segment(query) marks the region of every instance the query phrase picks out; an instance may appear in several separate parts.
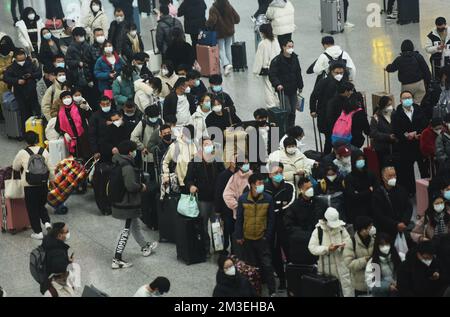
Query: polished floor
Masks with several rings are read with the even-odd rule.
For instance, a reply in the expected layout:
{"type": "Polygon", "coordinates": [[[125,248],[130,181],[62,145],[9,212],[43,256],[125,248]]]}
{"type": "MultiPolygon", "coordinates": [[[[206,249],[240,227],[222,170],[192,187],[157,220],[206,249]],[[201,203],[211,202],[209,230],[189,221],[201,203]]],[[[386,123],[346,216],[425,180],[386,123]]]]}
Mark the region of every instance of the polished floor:
{"type": "MultiPolygon", "coordinates": [[[[86,195],[71,197],[67,204],[70,210],[67,216],[56,216],[51,214],[52,222],[63,221],[69,225],[71,236],[69,243],[77,261],[82,266],[82,284],[92,284],[113,296],[131,296],[140,287],[158,276],[167,276],[171,281],[172,285],[169,296],[211,296],[215,283],[216,266],[214,257],[206,263],[189,266],[177,261],[175,245],[161,244],[156,253],[148,258],[143,258],[137,245],[131,237],[123,258],[134,263],[133,268],[117,271],[111,270],[110,266],[118,232],[124,224],[120,221],[108,217],[100,216],[94,202],[92,192],[86,195]]],[[[421,23],[402,26],[392,23],[387,23],[382,19],[379,27],[369,28],[366,23],[369,13],[365,10],[372,1],[362,0],[352,0],[348,19],[357,26],[335,36],[336,42],[349,52],[357,67],[356,87],[370,98],[370,93],[383,90],[383,68],[399,53],[402,40],[410,38],[422,54],[426,36],[433,26],[435,17],[450,13],[447,0],[433,0],[421,1],[421,23]]],[[[40,296],[38,287],[29,273],[29,252],[39,243],[29,238],[31,231],[15,234],[0,234],[0,285],[12,296],[40,296]]],[[[300,57],[302,69],[306,70],[322,51],[319,14],[319,1],[310,1],[293,0],[296,10],[296,20],[297,30],[294,35],[295,48],[300,57]]],[[[236,104],[240,116],[244,119],[251,119],[253,111],[264,104],[263,100],[262,83],[250,72],[232,74],[224,83],[225,91],[229,92],[236,104]]],[[[253,29],[250,17],[256,9],[257,0],[230,0],[241,16],[241,22],[237,27],[236,40],[247,42],[247,52],[250,70],[255,50],[253,29]]],[[[10,165],[17,151],[25,145],[7,139],[0,124],[0,167],[10,165]]],[[[9,0],[0,0],[0,32],[15,35],[9,10],[9,0]]],[[[305,112],[297,115],[297,123],[304,127],[306,132],[305,143],[313,148],[314,138],[310,116],[305,112]]],[[[148,30],[154,27],[154,20],[145,18],[142,22],[145,43],[149,48],[150,42],[148,30]]],[[[315,76],[307,75],[302,71],[305,83],[304,96],[308,99],[313,87],[315,76]]],[[[397,99],[400,92],[400,86],[396,78],[391,75],[392,90],[397,99]]],[[[71,8],[70,4],[84,1],[62,0],[65,10],[71,8]]],[[[146,235],[150,241],[158,238],[158,234],[147,230],[146,235]]],[[[111,4],[105,0],[106,11],[112,16],[111,4]]],[[[39,14],[43,15],[43,7],[39,4],[36,8],[39,14]]],[[[32,3],[42,3],[42,1],[31,0],[32,3]]],[[[208,6],[213,1],[207,0],[208,6]]]]}

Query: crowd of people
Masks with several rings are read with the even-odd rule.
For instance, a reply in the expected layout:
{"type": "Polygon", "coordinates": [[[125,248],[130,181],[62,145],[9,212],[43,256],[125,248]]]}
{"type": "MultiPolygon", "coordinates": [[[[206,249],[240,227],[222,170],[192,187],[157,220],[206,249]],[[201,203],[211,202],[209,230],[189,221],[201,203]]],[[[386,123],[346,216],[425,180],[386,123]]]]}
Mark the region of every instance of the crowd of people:
{"type": "MultiPolygon", "coordinates": [[[[267,1],[265,13],[269,22],[260,26],[261,41],[256,52],[253,71],[264,83],[265,105],[254,112],[254,120],[244,121],[238,116],[242,106],[224,91],[223,83],[232,71],[231,43],[240,17],[228,0],[215,0],[206,19],[206,6],[203,0],[183,0],[175,14],[172,1],[161,1],[155,40],[163,58],[159,73],[149,70],[151,56],[146,52],[138,25],[133,16],[133,1],[114,1],[114,20],[110,23],[100,0],[91,0],[88,17],[77,21],[65,18],[59,12],[47,13],[47,19],[61,19],[60,32],[44,23],[32,7],[23,8],[16,24],[18,43],[5,34],[0,34],[1,92],[12,91],[18,104],[22,125],[31,116],[43,117],[46,141],[63,140],[69,155],[87,163],[92,156],[96,161],[92,182],[96,203],[101,213],[124,222],[112,259],[111,269],[125,269],[133,265],[122,257],[131,232],[145,258],[154,253],[159,243],[145,240],[141,227],[142,223],[154,230],[161,230],[158,212],[167,200],[182,195],[195,195],[203,232],[202,251],[209,258],[212,250],[221,253],[214,296],[257,296],[255,287],[238,268],[234,255],[260,271],[270,297],[287,290],[290,282],[286,276],[287,264],[318,265],[318,270],[338,278],[342,296],[441,296],[450,284],[450,107],[450,61],[445,53],[449,31],[444,18],[436,18],[436,29],[428,35],[431,70],[424,57],[416,51],[411,40],[402,42],[400,55],[386,67],[386,72],[397,72],[402,89],[398,106],[390,96],[381,97],[370,115],[364,94],[356,90],[357,78],[356,67],[349,54],[329,35],[322,38],[323,52],[306,72],[318,76],[309,101],[310,114],[318,129],[315,150],[306,149],[302,141],[306,132],[295,124],[304,81],[292,34],[296,30],[294,4],[289,0],[267,1]],[[210,75],[206,86],[201,78],[195,50],[199,30],[214,25],[218,37],[223,74],[210,75]],[[429,179],[426,213],[413,220],[413,199],[424,199],[416,194],[415,162],[423,179],[429,179]],[[209,228],[218,216],[223,227],[223,248],[218,250],[209,228]],[[190,34],[192,44],[186,43],[185,34],[190,34]],[[373,146],[364,147],[369,138],[373,146]],[[277,138],[278,128],[285,132],[277,138]],[[184,26],[177,17],[184,16],[184,26]],[[277,113],[279,104],[285,112],[277,113]]],[[[46,256],[46,283],[41,284],[41,292],[47,296],[75,296],[72,280],[74,259],[68,252],[69,227],[65,223],[52,223],[47,209],[48,183],[31,181],[28,163],[39,160],[50,171],[48,151],[39,145],[39,135],[31,131],[22,131],[27,147],[19,152],[12,163],[13,170],[22,173],[26,204],[34,239],[42,240],[46,256]]],[[[135,296],[158,296],[169,291],[170,284],[167,278],[160,277],[136,291],[135,296]]],[[[55,214],[65,214],[69,210],[62,204],[55,208],[55,214]]],[[[88,185],[84,182],[79,193],[85,192],[88,185]]]]}

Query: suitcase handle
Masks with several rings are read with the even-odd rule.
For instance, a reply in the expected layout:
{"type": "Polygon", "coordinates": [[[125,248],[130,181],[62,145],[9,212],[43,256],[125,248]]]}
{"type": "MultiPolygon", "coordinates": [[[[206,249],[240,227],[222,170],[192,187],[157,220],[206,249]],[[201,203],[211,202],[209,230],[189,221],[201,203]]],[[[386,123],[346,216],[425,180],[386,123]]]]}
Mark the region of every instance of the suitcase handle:
{"type": "Polygon", "coordinates": [[[386,69],[384,69],[384,92],[391,94],[391,87],[390,80],[390,76],[389,71],[388,73],[386,69]]]}

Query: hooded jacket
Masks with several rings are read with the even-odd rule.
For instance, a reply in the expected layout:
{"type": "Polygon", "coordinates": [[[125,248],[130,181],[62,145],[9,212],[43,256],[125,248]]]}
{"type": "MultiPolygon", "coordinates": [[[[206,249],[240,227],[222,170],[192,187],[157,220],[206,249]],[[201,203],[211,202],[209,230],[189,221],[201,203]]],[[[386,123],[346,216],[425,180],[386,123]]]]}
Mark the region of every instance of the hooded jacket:
{"type": "Polygon", "coordinates": [[[317,75],[321,75],[324,72],[328,73],[329,71],[330,61],[329,57],[324,54],[326,53],[336,61],[342,54],[342,59],[346,61],[346,67],[349,73],[349,80],[355,80],[356,74],[356,67],[353,61],[350,56],[347,52],[343,51],[341,47],[337,45],[334,45],[327,48],[319,57],[315,63],[313,70],[317,75]]]}
{"type": "Polygon", "coordinates": [[[168,150],[164,157],[162,165],[163,165],[163,174],[164,178],[169,178],[169,172],[170,174],[169,165],[171,162],[175,162],[176,164],[175,172],[178,178],[179,186],[184,186],[185,185],[184,181],[186,176],[189,164],[194,157],[197,151],[196,146],[193,142],[189,145],[181,136],[177,140],[170,145],[168,150]]]}
{"type": "Polygon", "coordinates": [[[224,9],[223,16],[215,4],[213,4],[209,10],[209,17],[206,22],[206,26],[213,29],[217,32],[217,38],[222,39],[230,37],[235,34],[235,25],[240,23],[240,16],[230,4],[226,5],[224,9]]]}
{"type": "Polygon", "coordinates": [[[54,83],[47,89],[42,99],[41,104],[41,110],[47,121],[48,121],[52,118],[51,114],[53,113],[57,113],[58,111],[58,104],[62,90],[61,84],[55,79],[54,83]]]}
{"type": "Polygon", "coordinates": [[[112,87],[114,99],[116,104],[117,108],[122,108],[128,100],[133,98],[135,96],[134,89],[134,84],[132,80],[130,79],[125,79],[121,77],[123,76],[118,76],[113,82],[112,87]]]}
{"type": "Polygon", "coordinates": [[[283,175],[286,182],[296,183],[295,182],[294,176],[300,171],[305,171],[306,176],[310,175],[315,161],[307,158],[304,154],[297,150],[296,154],[292,155],[288,155],[285,150],[277,150],[269,155],[268,164],[275,162],[279,162],[283,163],[284,167],[283,175]]]}
{"type": "MultiPolygon", "coordinates": [[[[23,20],[19,20],[15,25],[19,42],[21,45],[27,52],[29,54],[34,51],[33,45],[28,33],[28,30],[26,24],[23,20]]],[[[41,39],[41,30],[44,26],[44,24],[40,18],[38,21],[37,19],[37,33],[38,41],[37,45],[38,49],[40,47],[41,39]]]]}
{"type": "Polygon", "coordinates": [[[223,198],[227,207],[233,211],[234,218],[236,218],[236,214],[238,206],[238,202],[239,198],[243,193],[245,188],[249,186],[248,181],[249,177],[254,173],[250,170],[250,171],[246,173],[242,173],[239,169],[229,180],[227,184],[223,193],[223,198]]]}
{"type": "Polygon", "coordinates": [[[292,33],[296,30],[295,19],[295,9],[291,1],[278,0],[274,0],[269,6],[266,13],[267,18],[271,21],[272,26],[274,35],[282,35],[292,33]]]}
{"type": "Polygon", "coordinates": [[[391,72],[389,73],[398,71],[398,78],[400,82],[404,85],[415,83],[424,80],[426,87],[431,80],[431,73],[427,64],[424,58],[419,52],[415,51],[407,51],[401,53],[393,62],[393,63],[386,66],[386,71],[391,72]]]}
{"type": "Polygon", "coordinates": [[[154,96],[154,92],[153,88],[143,81],[143,79],[139,79],[134,82],[134,89],[135,93],[134,98],[134,102],[137,106],[138,110],[145,114],[145,109],[149,106],[156,103],[159,99],[155,94],[154,96]]]}
{"type": "MultiPolygon", "coordinates": [[[[9,90],[7,84],[3,81],[3,77],[4,73],[9,66],[13,63],[13,52],[11,51],[8,55],[4,56],[0,54],[0,96],[2,96],[4,92],[5,92],[9,90]]],[[[6,34],[0,32],[0,42],[6,34]]]]}
{"type": "Polygon", "coordinates": [[[95,16],[91,9],[89,9],[89,14],[85,17],[82,19],[81,23],[84,27],[89,38],[90,38],[90,42],[92,45],[95,41],[94,34],[94,30],[98,28],[99,28],[103,29],[105,37],[106,38],[108,38],[108,31],[110,26],[108,16],[100,9],[95,16]]]}
{"type": "Polygon", "coordinates": [[[272,42],[268,39],[263,39],[259,44],[256,52],[255,59],[253,67],[253,72],[255,75],[259,75],[262,69],[269,69],[271,62],[276,56],[280,54],[280,45],[276,37],[272,42]]]}
{"type": "Polygon", "coordinates": [[[69,247],[65,242],[52,237],[46,234],[42,242],[42,247],[44,248],[46,255],[46,268],[47,272],[51,273],[55,273],[52,268],[53,264],[60,263],[67,263],[66,266],[70,264],[69,260],[68,251],[69,247]]]}

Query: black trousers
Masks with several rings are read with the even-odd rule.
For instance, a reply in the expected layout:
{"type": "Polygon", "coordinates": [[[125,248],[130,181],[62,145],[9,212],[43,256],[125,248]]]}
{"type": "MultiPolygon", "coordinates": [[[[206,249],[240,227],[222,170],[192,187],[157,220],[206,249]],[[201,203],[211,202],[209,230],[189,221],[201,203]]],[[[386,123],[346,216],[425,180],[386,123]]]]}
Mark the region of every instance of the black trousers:
{"type": "Polygon", "coordinates": [[[231,253],[234,254],[233,246],[232,239],[233,241],[233,237],[235,222],[232,212],[231,212],[227,210],[222,212],[221,217],[224,223],[224,250],[227,250],[230,245],[231,247],[231,253]]]}
{"type": "Polygon", "coordinates": [[[264,239],[260,239],[258,240],[245,240],[243,245],[243,249],[244,261],[249,264],[253,266],[261,267],[262,269],[263,278],[266,282],[269,290],[269,294],[273,294],[276,290],[276,286],[274,276],[274,272],[272,264],[272,260],[269,243],[264,239]]]}
{"type": "Polygon", "coordinates": [[[194,55],[196,59],[197,57],[196,47],[198,43],[198,38],[199,34],[198,33],[196,34],[190,34],[191,42],[192,42],[192,46],[194,50],[194,55]]]}
{"type": "Polygon", "coordinates": [[[16,8],[17,4],[19,8],[19,16],[21,16],[24,9],[24,5],[23,0],[11,0],[11,13],[12,17],[15,22],[18,21],[17,13],[16,8]]]}
{"type": "Polygon", "coordinates": [[[289,249],[288,239],[286,233],[283,229],[277,229],[275,234],[275,238],[272,244],[272,261],[274,269],[280,281],[286,281],[285,266],[283,259],[283,252],[287,259],[290,258],[288,253],[289,249]]]}
{"type": "Polygon", "coordinates": [[[34,115],[36,116],[41,114],[40,106],[38,102],[36,88],[30,91],[25,90],[23,91],[17,91],[15,94],[16,99],[18,104],[21,117],[22,125],[23,129],[25,129],[25,123],[28,118],[34,115]]]}
{"type": "Polygon", "coordinates": [[[41,221],[44,225],[48,221],[50,224],[50,220],[47,209],[45,207],[47,200],[48,189],[47,184],[43,186],[29,186],[24,188],[25,194],[25,201],[28,214],[31,226],[33,231],[38,234],[42,232],[41,221]]]}
{"type": "Polygon", "coordinates": [[[419,154],[415,155],[411,155],[411,153],[401,153],[398,166],[398,182],[412,195],[416,193],[415,178],[414,167],[414,163],[417,161],[421,177],[422,178],[426,178],[429,174],[429,166],[426,160],[422,158],[419,154]]]}
{"type": "Polygon", "coordinates": [[[344,4],[344,22],[347,22],[348,12],[349,3],[348,0],[343,0],[344,4]]]}
{"type": "Polygon", "coordinates": [[[391,14],[393,12],[393,8],[395,3],[395,0],[388,0],[387,10],[387,14],[391,14]]]}
{"type": "Polygon", "coordinates": [[[331,153],[333,148],[331,139],[332,133],[333,132],[327,132],[323,134],[325,135],[325,136],[324,153],[325,154],[329,154],[331,153]]]}

